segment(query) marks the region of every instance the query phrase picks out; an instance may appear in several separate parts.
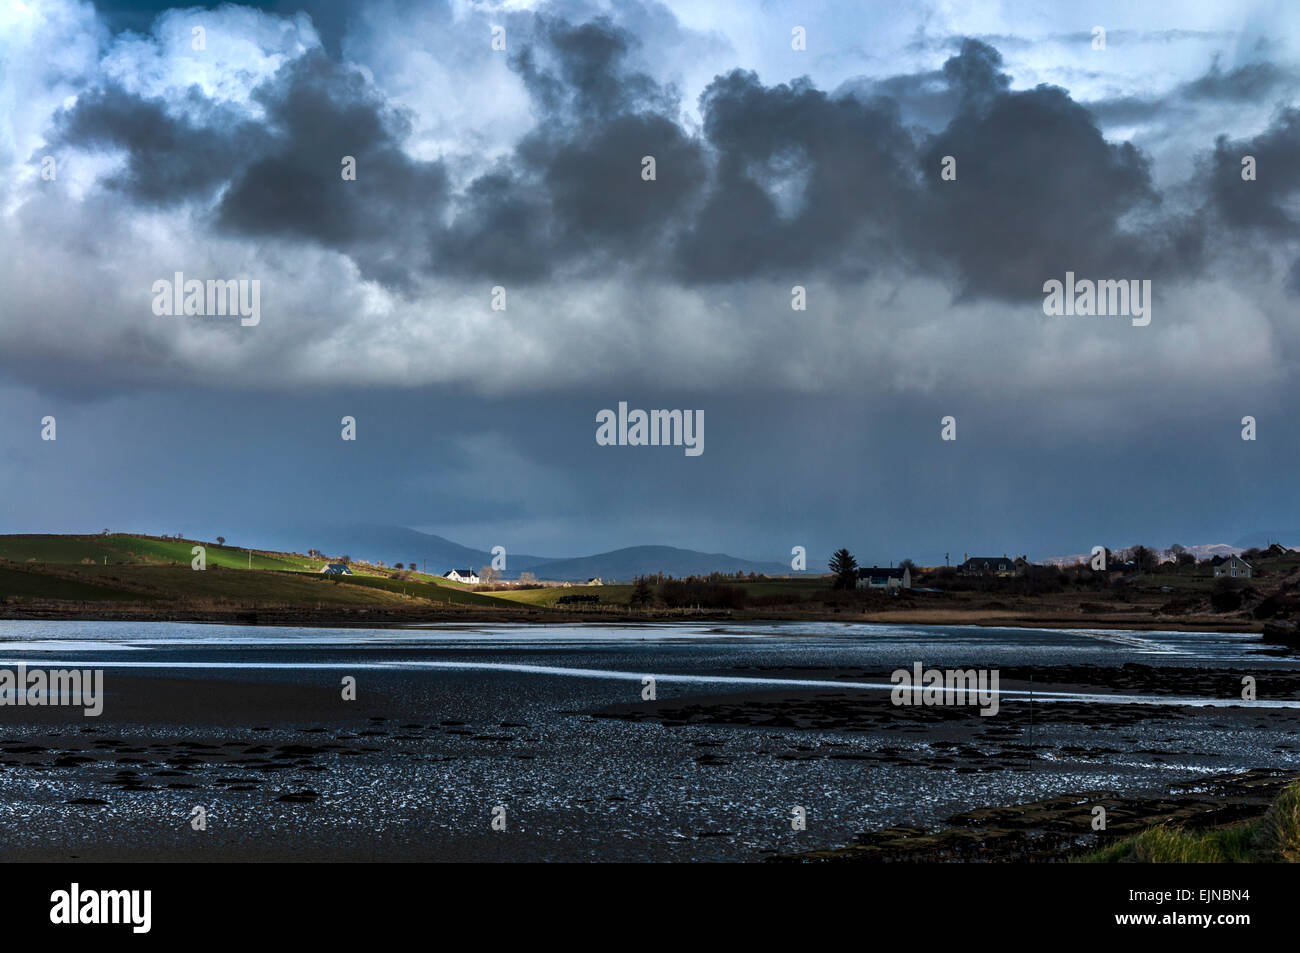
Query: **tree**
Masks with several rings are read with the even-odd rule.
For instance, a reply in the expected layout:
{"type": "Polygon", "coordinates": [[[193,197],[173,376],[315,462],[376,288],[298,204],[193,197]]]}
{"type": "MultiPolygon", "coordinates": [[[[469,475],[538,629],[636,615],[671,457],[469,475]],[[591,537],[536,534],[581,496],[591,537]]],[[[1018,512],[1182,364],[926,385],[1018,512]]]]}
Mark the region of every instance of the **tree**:
{"type": "Polygon", "coordinates": [[[396,563],[395,564],[395,569],[400,570],[404,569],[404,565],[402,562],[398,562],[396,563]]]}
{"type": "Polygon", "coordinates": [[[906,558],[899,563],[899,568],[904,568],[910,571],[914,576],[917,571],[917,567],[913,560],[906,558]]]}
{"type": "Polygon", "coordinates": [[[845,547],[834,553],[829,562],[830,571],[836,576],[833,588],[838,589],[851,589],[856,587],[856,578],[857,564],[855,558],[845,547]]]}
{"type": "Polygon", "coordinates": [[[225,538],[219,535],[216,539],[218,545],[225,545],[225,538]]]}
{"type": "Polygon", "coordinates": [[[1141,545],[1137,545],[1132,548],[1130,555],[1139,572],[1152,572],[1156,567],[1158,562],[1158,558],[1156,554],[1151,548],[1141,545]]]}
{"type": "Polygon", "coordinates": [[[630,599],[630,605],[635,606],[641,606],[648,605],[653,599],[654,593],[649,581],[646,577],[641,576],[636,579],[630,599]]]}
{"type": "Polygon", "coordinates": [[[500,577],[498,571],[490,566],[482,566],[478,573],[480,580],[485,583],[491,583],[500,577]]]}

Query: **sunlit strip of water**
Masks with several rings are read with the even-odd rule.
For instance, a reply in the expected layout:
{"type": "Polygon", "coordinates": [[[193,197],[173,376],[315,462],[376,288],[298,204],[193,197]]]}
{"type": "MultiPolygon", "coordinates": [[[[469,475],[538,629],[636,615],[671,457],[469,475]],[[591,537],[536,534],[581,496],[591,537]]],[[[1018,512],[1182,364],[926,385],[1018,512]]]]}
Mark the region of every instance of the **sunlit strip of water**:
{"type": "MultiPolygon", "coordinates": [[[[750,687],[843,689],[893,692],[898,686],[894,683],[657,673],[490,662],[412,660],[338,662],[170,662],[34,659],[27,658],[19,660],[0,660],[0,668],[16,668],[20,663],[30,669],[66,669],[81,668],[239,670],[436,670],[497,671],[525,674],[597,679],[641,681],[647,677],[664,684],[735,685],[750,687]]],[[[1088,692],[1052,692],[1015,689],[989,689],[989,693],[1011,700],[1020,699],[1046,703],[1061,702],[1186,707],[1300,708],[1300,700],[1258,700],[1247,703],[1239,698],[1137,695],[1088,692]]],[[[959,690],[936,687],[925,690],[952,696],[959,690]]],[[[972,698],[975,694],[972,688],[965,693],[972,698]]]]}

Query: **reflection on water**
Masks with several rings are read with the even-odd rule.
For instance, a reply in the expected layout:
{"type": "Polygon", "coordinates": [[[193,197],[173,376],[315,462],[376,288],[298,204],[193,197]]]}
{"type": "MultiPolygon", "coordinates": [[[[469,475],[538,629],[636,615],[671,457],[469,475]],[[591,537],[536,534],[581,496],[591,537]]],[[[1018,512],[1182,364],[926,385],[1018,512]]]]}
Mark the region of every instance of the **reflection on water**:
{"type": "Polygon", "coordinates": [[[214,726],[113,718],[61,728],[26,723],[18,709],[0,707],[0,848],[90,850],[105,844],[193,847],[180,823],[191,802],[209,804],[214,822],[205,843],[232,849],[373,849],[386,856],[416,856],[430,846],[465,859],[733,859],[847,843],[860,832],[900,823],[933,826],[960,810],[1088,790],[1155,790],[1219,773],[1261,767],[1300,769],[1295,698],[1273,698],[1250,706],[1198,692],[1156,695],[1112,689],[1035,692],[1035,701],[1104,706],[1100,718],[1044,720],[1029,746],[1020,686],[1003,686],[1007,714],[931,725],[908,722],[817,727],[655,722],[592,717],[591,712],[640,700],[642,676],[655,675],[661,700],[762,692],[777,705],[817,705],[820,692],[869,695],[892,688],[883,675],[919,660],[933,667],[1088,666],[1113,670],[1126,664],[1207,670],[1294,671],[1297,660],[1272,653],[1254,636],[1238,634],[836,624],[505,626],[475,624],[413,629],[321,629],[150,623],[0,622],[0,666],[104,667],[111,700],[114,680],[164,677],[320,686],[334,694],[342,672],[362,674],[363,701],[347,721],[312,712],[249,717],[214,726]],[[487,834],[487,811],[496,803],[510,805],[511,838],[487,834]],[[1135,718],[1109,720],[1117,702],[1152,706],[1135,718]],[[808,831],[793,833],[787,820],[794,804],[808,809],[808,831]],[[310,788],[317,800],[285,804],[281,796],[310,788]],[[111,757],[77,766],[78,754],[111,757]],[[267,764],[279,746],[292,754],[267,764]]]}

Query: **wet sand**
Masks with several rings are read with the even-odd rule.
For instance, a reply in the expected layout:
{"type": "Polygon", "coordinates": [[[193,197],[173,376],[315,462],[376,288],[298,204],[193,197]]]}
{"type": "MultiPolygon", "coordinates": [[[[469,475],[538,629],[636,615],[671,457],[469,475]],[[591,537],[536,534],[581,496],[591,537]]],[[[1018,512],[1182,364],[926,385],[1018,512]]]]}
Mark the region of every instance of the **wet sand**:
{"type": "Polygon", "coordinates": [[[1142,801],[1165,802],[1180,785],[1207,803],[1237,796],[1215,778],[1300,773],[1300,709],[1271,706],[1300,700],[1300,666],[1240,635],[1130,635],[838,627],[465,627],[424,632],[15,623],[0,633],[4,657],[105,665],[105,714],[86,719],[80,709],[0,707],[0,858],[30,860],[758,860],[868,846],[903,857],[950,860],[978,827],[953,818],[1018,804],[1025,837],[1000,840],[962,856],[1057,859],[1062,842],[1089,844],[1091,815],[1076,808],[1091,797],[1114,800],[1120,821],[1153,816],[1142,801]],[[911,658],[946,667],[998,666],[1002,691],[1027,690],[1031,674],[1037,702],[1008,694],[992,718],[971,707],[896,707],[885,690],[894,661],[911,658]],[[642,701],[642,672],[659,672],[658,700],[642,701]],[[1244,675],[1257,679],[1258,705],[1239,701],[1244,675]],[[343,700],[339,681],[350,672],[358,679],[357,701],[343,700]],[[196,804],[208,811],[207,831],[193,831],[188,821],[196,804]],[[1046,701],[1046,691],[1114,696],[1046,701]],[[1043,840],[1045,810],[1066,827],[1043,840]],[[507,831],[490,827],[496,806],[507,808],[507,831]],[[807,811],[807,830],[790,826],[795,805],[807,811]]]}
{"type": "MultiPolygon", "coordinates": [[[[1281,771],[1300,757],[1300,710],[1055,703],[1034,705],[1035,739],[1030,741],[1028,703],[1007,701],[998,717],[982,718],[970,707],[893,707],[887,694],[787,689],[702,694],[570,709],[509,704],[539,690],[536,681],[463,674],[431,684],[416,676],[361,677],[361,700],[342,702],[333,673],[294,677],[110,673],[111,698],[101,719],[84,719],[78,709],[0,709],[0,856],[12,860],[273,860],[754,859],[787,856],[807,843],[821,859],[887,854],[909,859],[951,859],[962,849],[1003,858],[1058,857],[1063,831],[1072,844],[1091,844],[1084,801],[1102,798],[1116,806],[1118,826],[1153,816],[1133,790],[1164,797],[1159,768],[1193,763],[1197,779],[1229,768],[1215,741],[1195,741],[1207,729],[1220,738],[1269,732],[1274,742],[1262,768],[1281,771]],[[979,777],[993,791],[1014,775],[1025,792],[1070,785],[1089,764],[1131,787],[1079,794],[1077,786],[1025,815],[1031,829],[973,849],[970,829],[936,836],[934,831],[956,823],[944,807],[963,803],[958,791],[933,806],[929,825],[899,824],[871,832],[849,816],[815,837],[791,833],[784,819],[802,787],[857,787],[867,815],[884,799],[877,786],[906,783],[921,793],[944,778],[979,777]],[[491,808],[510,804],[510,832],[491,831],[491,808]],[[209,811],[208,831],[194,832],[187,822],[195,804],[209,811]],[[738,831],[735,810],[754,831],[738,831]]],[[[1092,671],[1035,669],[1035,686],[1060,690],[1105,688],[1180,695],[1220,692],[1234,683],[1234,673],[1138,666],[1092,671]]],[[[1300,672],[1270,672],[1260,690],[1300,698],[1300,672]]],[[[774,677],[872,679],[886,673],[800,669],[773,672],[774,677]]],[[[1237,791],[1211,785],[1194,810],[1237,791]]],[[[1008,804],[974,795],[966,796],[967,809],[1008,804]]],[[[1018,684],[1017,672],[1006,671],[1003,688],[1018,684]]]]}

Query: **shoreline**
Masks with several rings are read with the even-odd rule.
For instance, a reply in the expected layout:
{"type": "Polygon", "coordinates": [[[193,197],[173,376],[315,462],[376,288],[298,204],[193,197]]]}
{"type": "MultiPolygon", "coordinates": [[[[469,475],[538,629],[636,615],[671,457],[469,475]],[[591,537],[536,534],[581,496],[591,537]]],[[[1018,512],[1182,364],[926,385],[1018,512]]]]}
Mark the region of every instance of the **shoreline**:
{"type": "Polygon", "coordinates": [[[1122,795],[1114,791],[1087,791],[1009,805],[991,805],[955,814],[939,831],[900,825],[860,834],[854,843],[835,848],[783,854],[766,859],[771,863],[938,863],[951,862],[1052,863],[1079,861],[1094,852],[1162,824],[1199,832],[1238,825],[1263,818],[1282,790],[1300,778],[1300,774],[1277,769],[1257,769],[1215,776],[1198,783],[1168,785],[1165,793],[1122,795]],[[1107,825],[1104,831],[1092,830],[1093,806],[1104,805],[1107,825]]]}
{"type": "Polygon", "coordinates": [[[1058,629],[1205,632],[1225,632],[1263,635],[1264,621],[1209,616],[1152,618],[1149,614],[1117,614],[1087,618],[953,609],[934,610],[916,609],[853,613],[839,611],[765,612],[714,610],[664,610],[634,611],[537,608],[503,609],[453,605],[434,608],[393,609],[378,607],[311,609],[296,607],[234,608],[226,610],[125,606],[33,604],[0,606],[0,621],[62,621],[191,623],[318,628],[401,628],[442,623],[485,623],[567,625],[584,623],[627,624],[682,622],[783,623],[828,623],[899,625],[962,626],[1058,629]]]}

